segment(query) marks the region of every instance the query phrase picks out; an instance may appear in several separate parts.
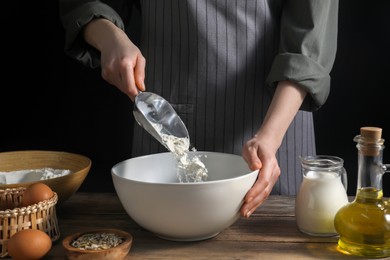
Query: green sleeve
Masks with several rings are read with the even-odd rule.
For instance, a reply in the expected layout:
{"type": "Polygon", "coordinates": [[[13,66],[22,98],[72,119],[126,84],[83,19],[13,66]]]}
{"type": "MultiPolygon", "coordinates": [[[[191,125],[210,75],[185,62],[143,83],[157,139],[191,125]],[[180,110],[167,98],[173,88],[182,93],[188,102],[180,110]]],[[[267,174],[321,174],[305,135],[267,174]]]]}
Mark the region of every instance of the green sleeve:
{"type": "Polygon", "coordinates": [[[105,18],[115,23],[120,28],[124,31],[124,24],[118,13],[111,7],[101,1],[79,0],[59,0],[59,8],[60,18],[65,30],[65,44],[64,49],[65,53],[87,66],[94,68],[100,66],[100,53],[84,41],[81,35],[84,26],[92,20],[96,18],[105,18]]]}
{"type": "Polygon", "coordinates": [[[286,1],[282,12],[279,53],[274,60],[266,82],[274,89],[278,81],[285,80],[290,80],[297,83],[309,93],[301,106],[301,110],[314,111],[320,108],[327,100],[330,90],[330,73],[336,56],[337,40],[338,12],[338,0],[295,0],[291,1],[286,1]]]}

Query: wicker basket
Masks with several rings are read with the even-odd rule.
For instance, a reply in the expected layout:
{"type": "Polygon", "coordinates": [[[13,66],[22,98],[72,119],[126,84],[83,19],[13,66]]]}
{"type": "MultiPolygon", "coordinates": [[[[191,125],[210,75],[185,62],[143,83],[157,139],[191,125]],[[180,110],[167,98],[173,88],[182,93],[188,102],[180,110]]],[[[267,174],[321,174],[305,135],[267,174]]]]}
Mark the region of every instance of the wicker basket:
{"type": "Polygon", "coordinates": [[[18,188],[0,189],[0,219],[1,223],[0,230],[0,242],[1,252],[0,257],[4,257],[8,255],[7,248],[7,241],[17,232],[24,229],[37,229],[43,231],[49,235],[53,242],[59,239],[60,235],[55,206],[58,200],[58,196],[56,192],[54,192],[54,196],[50,199],[25,207],[18,208],[22,199],[23,193],[26,187],[20,187],[18,188]]]}

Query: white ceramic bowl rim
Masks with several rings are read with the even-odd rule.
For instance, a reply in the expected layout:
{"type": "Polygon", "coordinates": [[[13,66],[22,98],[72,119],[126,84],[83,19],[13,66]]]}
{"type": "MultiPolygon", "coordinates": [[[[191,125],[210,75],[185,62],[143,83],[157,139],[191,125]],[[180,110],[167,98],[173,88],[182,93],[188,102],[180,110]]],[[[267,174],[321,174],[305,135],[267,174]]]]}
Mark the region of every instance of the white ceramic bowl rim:
{"type": "MultiPolygon", "coordinates": [[[[237,176],[228,178],[213,180],[208,180],[200,182],[159,182],[145,181],[135,180],[130,178],[124,177],[118,174],[115,169],[133,160],[145,159],[149,157],[154,157],[152,156],[168,154],[171,152],[165,152],[163,153],[159,153],[135,157],[122,161],[114,165],[111,170],[111,173],[120,179],[136,183],[142,184],[146,184],[150,185],[153,184],[158,185],[175,186],[190,185],[188,186],[197,185],[212,185],[216,183],[230,182],[236,180],[242,179],[247,177],[248,175],[257,174],[258,170],[251,171],[248,166],[248,172],[241,174],[237,176]]],[[[234,156],[239,156],[234,154],[228,154],[216,152],[212,152],[196,151],[196,153],[205,154],[223,155],[234,156]]]]}

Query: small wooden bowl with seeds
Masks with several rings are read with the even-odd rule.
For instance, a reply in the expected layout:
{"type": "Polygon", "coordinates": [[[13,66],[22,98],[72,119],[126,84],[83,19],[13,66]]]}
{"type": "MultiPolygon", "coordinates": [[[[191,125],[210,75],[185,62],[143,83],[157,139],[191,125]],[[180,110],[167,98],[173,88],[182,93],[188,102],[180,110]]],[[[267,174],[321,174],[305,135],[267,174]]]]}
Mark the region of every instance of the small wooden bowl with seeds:
{"type": "Polygon", "coordinates": [[[65,250],[67,258],[70,260],[88,260],[92,259],[97,260],[110,259],[120,260],[125,258],[128,254],[131,248],[133,239],[132,235],[124,231],[116,229],[97,229],[99,230],[86,231],[73,234],[68,236],[63,239],[62,244],[65,250]]]}

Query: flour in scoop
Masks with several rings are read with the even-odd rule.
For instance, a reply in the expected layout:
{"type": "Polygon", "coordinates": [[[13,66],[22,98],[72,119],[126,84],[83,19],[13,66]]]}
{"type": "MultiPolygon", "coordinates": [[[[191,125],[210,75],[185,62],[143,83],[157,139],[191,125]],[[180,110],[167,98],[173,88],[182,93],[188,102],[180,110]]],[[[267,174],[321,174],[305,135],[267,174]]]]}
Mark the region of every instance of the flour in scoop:
{"type": "MultiPolygon", "coordinates": [[[[166,146],[174,155],[178,162],[178,168],[179,166],[178,175],[179,182],[201,182],[206,180],[208,176],[208,171],[206,167],[198,155],[193,154],[189,152],[189,145],[190,147],[189,139],[185,137],[183,138],[178,137],[161,133],[162,125],[153,125],[162,138],[162,141],[166,146]]],[[[196,149],[191,149],[194,151],[196,149]]]]}

